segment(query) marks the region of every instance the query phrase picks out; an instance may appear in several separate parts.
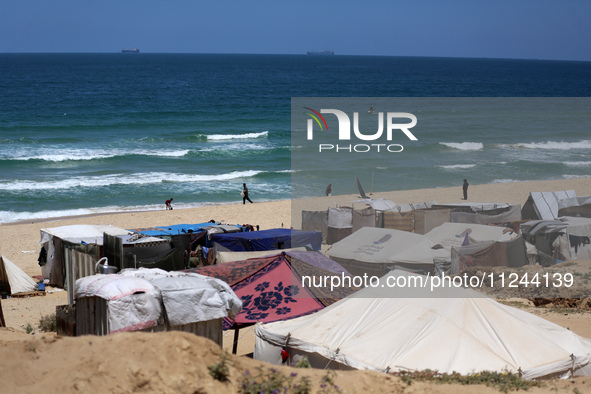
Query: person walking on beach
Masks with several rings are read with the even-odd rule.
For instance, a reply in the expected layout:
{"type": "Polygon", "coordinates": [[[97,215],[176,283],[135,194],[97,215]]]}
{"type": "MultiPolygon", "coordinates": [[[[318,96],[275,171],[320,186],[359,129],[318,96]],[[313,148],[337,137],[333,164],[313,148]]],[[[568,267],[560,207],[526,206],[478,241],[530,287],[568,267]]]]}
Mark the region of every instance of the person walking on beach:
{"type": "Polygon", "coordinates": [[[245,183],[243,183],[243,190],[241,194],[243,198],[243,206],[245,203],[247,199],[250,203],[254,203],[249,199],[248,189],[245,183]]]}
{"type": "Polygon", "coordinates": [[[463,193],[463,200],[467,200],[468,196],[468,192],[467,194],[469,184],[466,178],[465,180],[464,178],[463,183],[463,187],[462,185],[463,193]]]}
{"type": "Polygon", "coordinates": [[[331,189],[332,184],[329,184],[326,189],[326,196],[331,196],[332,192],[332,187],[331,189]]]}
{"type": "Polygon", "coordinates": [[[166,199],[165,204],[166,210],[171,210],[173,209],[171,205],[171,203],[173,200],[173,198],[171,198],[167,200],[166,199]]]}

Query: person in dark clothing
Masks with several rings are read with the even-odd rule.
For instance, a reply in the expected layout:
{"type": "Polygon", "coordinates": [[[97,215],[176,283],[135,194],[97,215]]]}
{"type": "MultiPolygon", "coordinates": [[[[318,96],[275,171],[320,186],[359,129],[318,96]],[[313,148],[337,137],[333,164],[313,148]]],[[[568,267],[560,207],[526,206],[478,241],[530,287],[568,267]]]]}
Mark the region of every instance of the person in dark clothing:
{"type": "Polygon", "coordinates": [[[248,189],[245,183],[243,183],[243,190],[241,194],[242,194],[243,199],[243,203],[244,205],[247,199],[250,203],[254,203],[249,199],[248,189]]]}
{"type": "Polygon", "coordinates": [[[326,196],[331,196],[332,192],[332,184],[329,184],[326,189],[326,196]]]}
{"type": "Polygon", "coordinates": [[[173,209],[171,204],[173,200],[173,198],[171,198],[167,200],[166,199],[165,204],[166,210],[171,210],[173,209]]]}
{"type": "Polygon", "coordinates": [[[468,196],[468,192],[467,194],[469,184],[466,178],[465,180],[464,178],[463,183],[463,187],[462,185],[463,191],[463,200],[467,200],[468,196]]]}

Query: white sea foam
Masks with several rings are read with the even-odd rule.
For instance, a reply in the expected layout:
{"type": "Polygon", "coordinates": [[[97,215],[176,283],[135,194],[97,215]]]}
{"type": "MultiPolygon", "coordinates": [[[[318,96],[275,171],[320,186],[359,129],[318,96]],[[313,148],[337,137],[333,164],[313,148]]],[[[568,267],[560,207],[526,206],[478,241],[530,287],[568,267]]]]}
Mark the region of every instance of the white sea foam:
{"type": "Polygon", "coordinates": [[[3,155],[0,159],[19,160],[25,161],[35,159],[53,162],[75,161],[90,160],[105,159],[120,156],[137,155],[167,157],[183,157],[191,151],[188,149],[181,150],[112,150],[108,151],[84,150],[61,150],[53,152],[49,152],[42,154],[29,153],[29,154],[17,153],[13,155],[7,154],[3,155]]]}
{"type": "Polygon", "coordinates": [[[115,174],[99,176],[92,176],[74,177],[66,179],[54,181],[42,181],[16,180],[8,182],[0,183],[0,190],[9,191],[32,190],[60,190],[85,187],[92,188],[103,187],[115,185],[144,185],[166,183],[185,183],[229,181],[235,179],[253,177],[264,172],[271,173],[289,173],[293,170],[264,171],[254,170],[247,170],[245,171],[233,171],[228,173],[220,174],[203,175],[199,174],[184,174],[157,172],[126,174],[115,174]]]}
{"type": "Polygon", "coordinates": [[[476,167],[476,164],[459,164],[455,165],[443,165],[438,167],[440,167],[444,169],[467,169],[476,167]]]}
{"type": "Polygon", "coordinates": [[[440,142],[439,144],[446,146],[453,149],[464,150],[482,150],[483,148],[483,143],[477,142],[465,142],[461,143],[445,142],[440,142]]]}
{"type": "Polygon", "coordinates": [[[221,140],[244,139],[249,139],[265,137],[268,135],[268,131],[264,131],[262,132],[257,133],[235,134],[216,134],[208,135],[206,136],[208,140],[221,140]]]}
{"type": "Polygon", "coordinates": [[[520,180],[510,179],[495,179],[490,183],[508,183],[521,182],[520,180]]]}
{"type": "Polygon", "coordinates": [[[578,162],[568,161],[563,163],[565,164],[565,165],[573,167],[584,167],[591,166],[591,161],[584,161],[578,162]]]}
{"type": "Polygon", "coordinates": [[[499,145],[500,147],[509,148],[542,149],[545,150],[562,150],[583,149],[587,149],[591,148],[591,140],[583,140],[576,142],[552,141],[539,142],[525,143],[509,144],[499,145]]]}

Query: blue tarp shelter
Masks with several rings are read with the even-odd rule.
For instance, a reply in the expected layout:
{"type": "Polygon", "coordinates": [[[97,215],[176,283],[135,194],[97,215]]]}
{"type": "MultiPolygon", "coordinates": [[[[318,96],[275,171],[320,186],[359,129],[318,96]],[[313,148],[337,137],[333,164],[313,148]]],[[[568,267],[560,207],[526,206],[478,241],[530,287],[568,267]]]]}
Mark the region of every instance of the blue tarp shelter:
{"type": "MultiPolygon", "coordinates": [[[[149,236],[168,236],[181,234],[188,233],[195,233],[201,231],[207,231],[207,229],[214,227],[219,227],[221,226],[214,223],[206,222],[208,223],[188,224],[182,224],[167,226],[157,226],[153,228],[146,229],[142,229],[132,230],[149,236]]],[[[246,231],[240,226],[235,226],[238,230],[236,231],[246,231]]]]}
{"type": "Polygon", "coordinates": [[[320,250],[322,241],[322,236],[321,232],[284,229],[281,228],[250,232],[221,234],[216,234],[212,236],[212,241],[223,248],[232,251],[259,251],[274,250],[307,246],[311,246],[313,250],[320,250]]]}

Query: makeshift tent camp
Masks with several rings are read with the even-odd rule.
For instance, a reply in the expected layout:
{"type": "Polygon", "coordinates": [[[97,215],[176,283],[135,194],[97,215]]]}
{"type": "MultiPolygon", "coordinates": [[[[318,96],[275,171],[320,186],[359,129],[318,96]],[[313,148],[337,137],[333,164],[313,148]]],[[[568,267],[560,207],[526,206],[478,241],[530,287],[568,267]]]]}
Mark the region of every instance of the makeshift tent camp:
{"type": "Polygon", "coordinates": [[[334,244],[327,252],[330,258],[336,261],[354,275],[382,276],[387,272],[397,267],[403,267],[413,270],[429,272],[433,271],[433,259],[449,257],[450,251],[442,249],[432,249],[436,245],[423,235],[397,230],[365,227],[339,242],[334,244]]]}
{"type": "Polygon", "coordinates": [[[242,311],[233,320],[225,318],[224,325],[225,329],[250,325],[260,321],[268,322],[289,319],[317,311],[354,292],[358,288],[346,286],[332,289],[331,284],[318,286],[320,278],[337,275],[337,276],[348,275],[346,271],[333,261],[325,258],[320,258],[318,252],[312,252],[310,256],[305,252],[293,252],[289,254],[283,253],[272,256],[186,270],[220,279],[229,284],[236,294],[243,302],[242,311]],[[305,278],[312,278],[312,282],[305,278]]]}
{"type": "Polygon", "coordinates": [[[212,236],[212,240],[215,244],[216,250],[229,251],[252,251],[275,250],[297,247],[303,247],[310,245],[313,250],[320,250],[322,241],[322,236],[320,232],[294,230],[279,228],[259,231],[251,231],[242,233],[220,234],[216,234],[212,236]]]}
{"type": "Polygon", "coordinates": [[[31,292],[37,290],[37,284],[26,273],[4,256],[0,256],[0,293],[13,294],[31,292]]]}
{"type": "Polygon", "coordinates": [[[558,218],[559,204],[559,200],[568,199],[576,197],[576,194],[574,190],[568,190],[566,191],[542,192],[531,192],[527,200],[522,209],[522,216],[523,220],[553,220],[558,218]]]}
{"type": "Polygon", "coordinates": [[[379,280],[378,288],[368,287],[312,315],[286,321],[257,325],[254,359],[281,364],[281,348],[286,349],[292,361],[296,356],[306,355],[313,367],[340,369],[370,369],[387,372],[430,369],[442,373],[458,372],[464,374],[487,370],[491,371],[519,373],[526,379],[530,379],[575,373],[588,375],[591,371],[591,341],[555,324],[523,311],[501,304],[470,289],[435,287],[432,292],[391,286],[393,280],[408,279],[410,274],[395,270],[379,280]]]}

